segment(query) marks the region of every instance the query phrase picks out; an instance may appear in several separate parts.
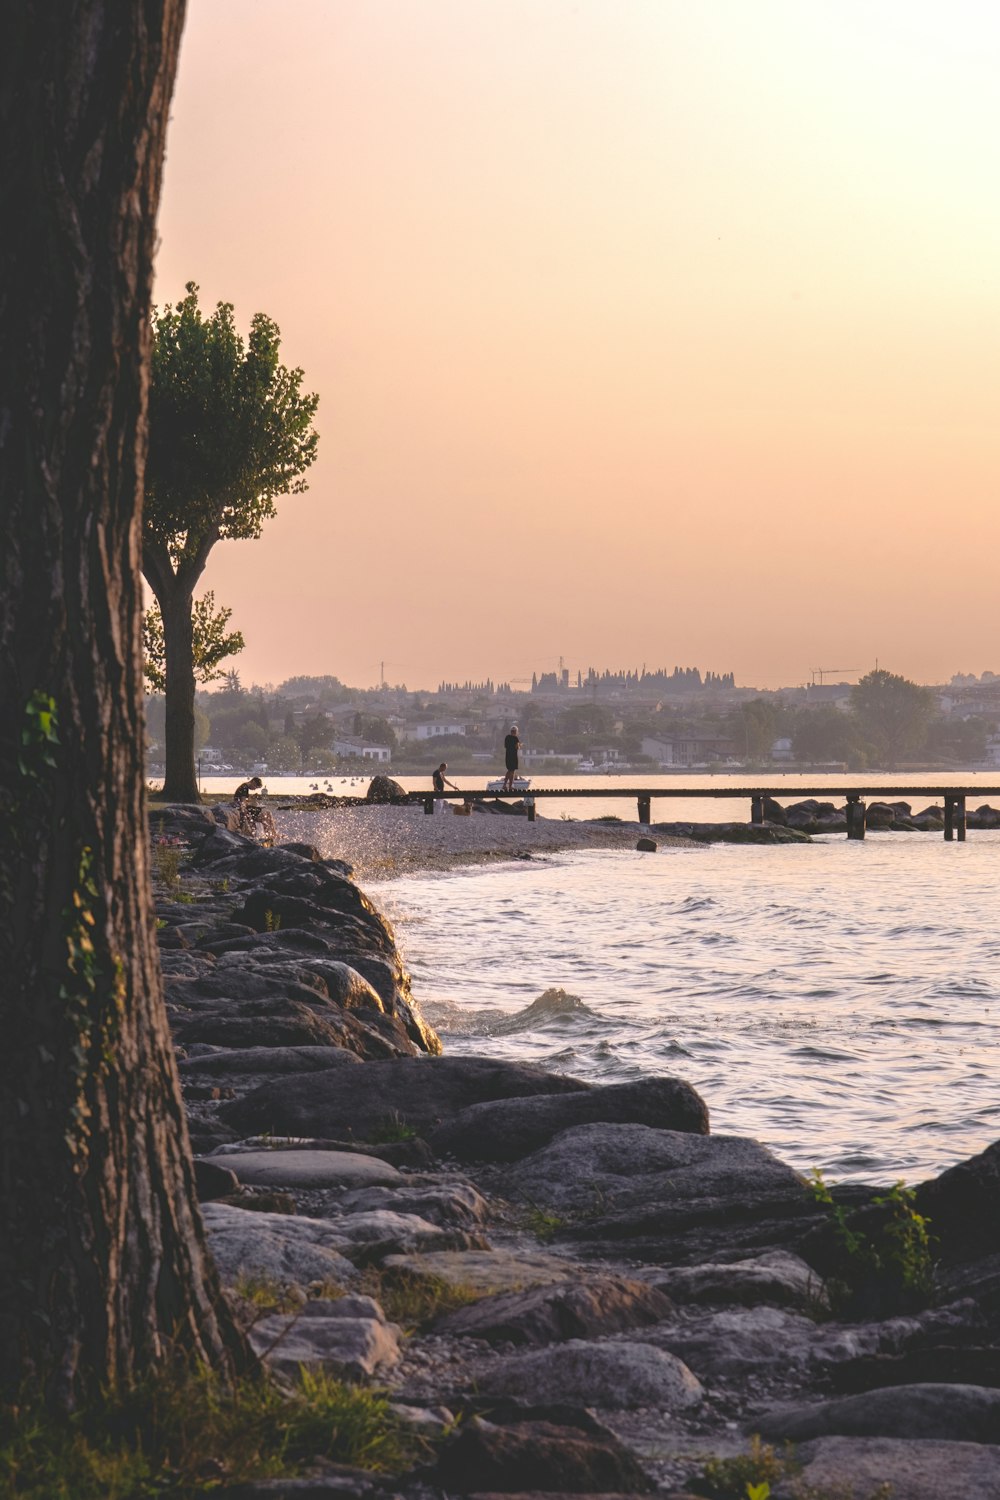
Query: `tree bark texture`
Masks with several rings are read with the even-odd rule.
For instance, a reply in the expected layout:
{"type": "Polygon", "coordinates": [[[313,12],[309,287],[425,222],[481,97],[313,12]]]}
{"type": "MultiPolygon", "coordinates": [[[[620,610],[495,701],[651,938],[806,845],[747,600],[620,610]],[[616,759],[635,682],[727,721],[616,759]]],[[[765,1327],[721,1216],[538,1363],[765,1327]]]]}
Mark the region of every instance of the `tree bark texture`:
{"type": "Polygon", "coordinates": [[[218,537],[214,532],[210,541],[199,548],[194,557],[183,559],[175,568],[165,545],[146,543],[143,549],[143,571],[159,605],[163,624],[166,685],[165,696],[165,775],[163,796],[169,802],[200,803],[195,766],[195,671],[192,616],[194,590],[203,572],[210,547],[218,537]]]}
{"type": "Polygon", "coordinates": [[[0,1389],[40,1384],[64,1407],[100,1383],[127,1381],[178,1347],[219,1365],[242,1352],[203,1243],[179,1087],[163,1006],[153,923],[143,788],[139,571],[152,256],[166,124],[184,11],[184,0],[6,0],[0,25],[0,503],[4,542],[0,555],[0,1037],[0,1389]]]}

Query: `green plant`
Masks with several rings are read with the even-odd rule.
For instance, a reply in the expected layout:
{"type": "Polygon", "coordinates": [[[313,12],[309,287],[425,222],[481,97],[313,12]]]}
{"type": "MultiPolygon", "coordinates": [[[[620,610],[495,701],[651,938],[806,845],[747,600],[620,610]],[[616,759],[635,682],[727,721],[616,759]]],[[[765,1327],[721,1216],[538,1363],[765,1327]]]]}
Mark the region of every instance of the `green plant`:
{"type": "Polygon", "coordinates": [[[930,1220],[915,1209],[915,1191],[900,1180],[888,1191],[873,1198],[866,1211],[868,1223],[861,1222],[857,1213],[850,1216],[844,1206],[836,1202],[819,1169],[810,1173],[810,1187],[816,1202],[828,1209],[840,1252],[840,1275],[829,1280],[831,1299],[838,1310],[848,1310],[873,1300],[883,1304],[908,1306],[927,1301],[933,1290],[935,1269],[931,1246],[930,1220]]]}
{"type": "Polygon", "coordinates": [[[252,1307],[261,1315],[273,1312],[291,1313],[302,1304],[302,1296],[294,1294],[289,1287],[272,1277],[241,1273],[235,1279],[233,1290],[242,1301],[252,1307]]]}
{"type": "Polygon", "coordinates": [[[280,914],[274,912],[271,908],[264,910],[264,931],[270,933],[279,931],[281,929],[282,921],[280,914]]]}
{"type": "Polygon", "coordinates": [[[24,1500],[150,1500],[168,1494],[198,1495],[257,1479],[294,1475],[319,1457],[383,1472],[398,1472],[429,1455],[429,1444],[397,1420],[383,1391],[341,1384],[326,1374],[302,1371],[290,1392],[264,1378],[248,1377],[227,1386],[209,1371],[177,1368],[148,1379],[126,1393],[108,1394],[67,1418],[53,1415],[38,1403],[0,1407],[0,1493],[24,1500]]]}
{"type": "Polygon", "coordinates": [[[370,1135],[372,1144],[386,1144],[411,1140],[417,1137],[416,1128],[407,1123],[397,1109],[392,1109],[370,1135]]]}
{"type": "Polygon", "coordinates": [[[525,1228],[542,1243],[551,1243],[557,1232],[567,1224],[567,1220],[563,1217],[544,1210],[537,1205],[532,1204],[525,1209],[522,1217],[525,1228]]]}
{"type": "Polygon", "coordinates": [[[463,1284],[453,1284],[434,1274],[399,1268],[386,1268],[379,1270],[373,1268],[363,1273],[358,1290],[378,1301],[389,1320],[401,1325],[407,1333],[421,1330],[443,1314],[479,1300],[488,1293],[463,1284]]]}
{"type": "Polygon", "coordinates": [[[161,819],[160,828],[153,840],[153,871],[156,878],[168,891],[175,892],[180,885],[180,872],[184,850],[180,840],[163,833],[163,825],[161,819]]]}
{"type": "Polygon", "coordinates": [[[701,1475],[690,1481],[690,1487],[694,1493],[708,1497],[712,1500],[767,1500],[771,1492],[771,1486],[795,1475],[799,1470],[791,1446],[787,1444],[783,1454],[779,1454],[772,1446],[763,1444],[758,1434],[751,1438],[749,1451],[731,1458],[711,1458],[704,1465],[701,1475]]]}
{"type": "Polygon", "coordinates": [[[230,881],[229,876],[221,879],[209,882],[210,889],[216,894],[228,894],[230,887],[230,881]]]}

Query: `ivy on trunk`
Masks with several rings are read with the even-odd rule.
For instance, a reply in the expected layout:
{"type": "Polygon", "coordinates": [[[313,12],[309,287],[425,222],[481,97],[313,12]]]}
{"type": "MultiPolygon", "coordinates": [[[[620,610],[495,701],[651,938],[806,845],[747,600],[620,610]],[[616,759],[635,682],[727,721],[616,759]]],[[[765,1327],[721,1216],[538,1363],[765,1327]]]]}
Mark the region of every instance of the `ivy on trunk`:
{"type": "Polygon", "coordinates": [[[124,1384],[180,1349],[219,1368],[245,1356],[204,1245],[178,1078],[162,998],[152,910],[143,779],[139,572],[152,257],[166,124],[183,19],[184,0],[76,0],[70,8],[7,0],[0,57],[0,421],[0,690],[0,1334],[0,1392],[42,1390],[62,1408],[107,1385],[124,1384]]]}

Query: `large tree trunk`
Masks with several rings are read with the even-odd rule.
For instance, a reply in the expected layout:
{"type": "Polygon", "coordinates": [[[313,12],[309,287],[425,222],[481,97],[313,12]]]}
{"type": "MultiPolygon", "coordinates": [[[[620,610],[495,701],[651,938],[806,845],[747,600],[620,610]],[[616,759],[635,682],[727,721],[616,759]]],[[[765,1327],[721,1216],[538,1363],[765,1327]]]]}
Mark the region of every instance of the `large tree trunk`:
{"type": "Polygon", "coordinates": [[[195,770],[194,736],[195,730],[195,679],[192,612],[193,600],[191,591],[176,583],[172,588],[157,596],[163,622],[166,675],[165,715],[165,778],[163,797],[173,802],[200,802],[195,770]]]}
{"type": "Polygon", "coordinates": [[[152,254],[167,113],[183,17],[183,0],[77,0],[62,6],[7,0],[0,30],[0,511],[5,543],[0,555],[0,1197],[0,1389],[44,1383],[53,1398],[69,1405],[90,1387],[128,1379],[178,1346],[218,1364],[242,1352],[205,1250],[193,1187],[188,1139],[161,995],[150,892],[141,757],[142,734],[138,580],[152,254]]]}

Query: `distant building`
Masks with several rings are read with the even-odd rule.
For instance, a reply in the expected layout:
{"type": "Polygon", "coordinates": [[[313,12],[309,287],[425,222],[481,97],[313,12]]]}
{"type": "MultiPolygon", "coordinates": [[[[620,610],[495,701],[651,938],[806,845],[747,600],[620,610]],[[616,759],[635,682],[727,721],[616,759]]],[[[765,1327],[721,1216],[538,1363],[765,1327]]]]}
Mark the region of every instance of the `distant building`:
{"type": "Polygon", "coordinates": [[[362,741],[339,738],[335,738],[332,747],[335,754],[373,761],[384,764],[391,763],[391,750],[388,746],[366,744],[362,741]]]}
{"type": "Polygon", "coordinates": [[[411,725],[407,725],[399,730],[399,738],[403,740],[424,741],[444,736],[465,736],[467,729],[466,724],[442,721],[430,721],[411,725]]]}
{"type": "Polygon", "coordinates": [[[731,739],[719,735],[694,731],[667,737],[644,737],[642,741],[642,754],[664,766],[688,766],[710,764],[731,758],[734,753],[734,745],[731,739]]]}

